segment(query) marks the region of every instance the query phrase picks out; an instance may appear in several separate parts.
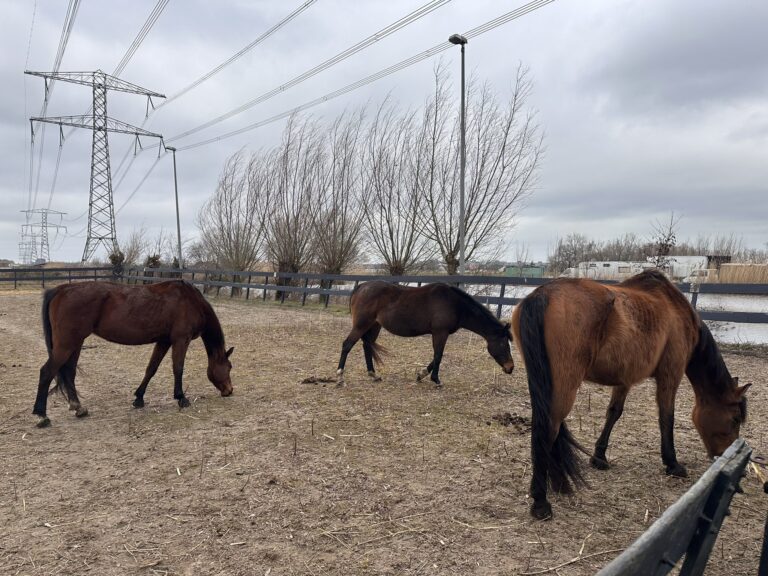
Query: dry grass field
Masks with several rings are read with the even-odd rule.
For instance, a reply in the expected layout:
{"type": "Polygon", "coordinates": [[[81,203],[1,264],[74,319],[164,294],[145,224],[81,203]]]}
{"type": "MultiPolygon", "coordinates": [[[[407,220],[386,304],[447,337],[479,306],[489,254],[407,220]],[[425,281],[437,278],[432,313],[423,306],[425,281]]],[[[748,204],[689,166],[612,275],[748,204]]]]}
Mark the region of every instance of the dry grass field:
{"type": "MultiPolygon", "coordinates": [[[[37,429],[31,413],[39,367],[46,358],[40,323],[40,291],[0,292],[0,575],[292,575],[557,574],[565,576],[595,573],[645,530],[707,468],[706,454],[690,420],[692,393],[687,382],[681,386],[676,427],[677,453],[692,475],[686,480],[665,477],[660,459],[653,385],[641,384],[631,394],[623,417],[614,431],[608,472],[586,469],[590,486],[573,497],[552,496],[555,518],[548,522],[534,521],[528,514],[529,448],[529,403],[523,368],[504,376],[487,354],[482,339],[463,331],[450,338],[441,371],[444,390],[414,381],[414,372],[428,361],[432,348],[428,338],[402,339],[383,333],[380,341],[391,350],[379,384],[367,381],[360,345],[349,356],[345,388],[301,381],[311,377],[332,377],[349,320],[344,310],[326,311],[214,299],[229,345],[234,345],[233,396],[221,399],[205,377],[206,356],[199,340],[191,346],[184,377],[192,407],[181,412],[173,400],[170,364],[167,358],[148,390],[144,410],[131,408],[132,393],[142,377],[151,347],[128,348],[90,338],[81,356],[78,388],[91,416],[77,421],[60,397],[50,397],[51,428],[37,429]]],[[[742,482],[745,492],[736,496],[712,555],[708,574],[755,575],[768,501],[751,475],[742,482]]],[[[758,453],[768,453],[768,359],[725,354],[732,373],[755,383],[750,393],[750,419],[742,433],[758,453]]],[[[590,446],[601,428],[610,390],[584,384],[569,423],[577,439],[590,446]]]]}

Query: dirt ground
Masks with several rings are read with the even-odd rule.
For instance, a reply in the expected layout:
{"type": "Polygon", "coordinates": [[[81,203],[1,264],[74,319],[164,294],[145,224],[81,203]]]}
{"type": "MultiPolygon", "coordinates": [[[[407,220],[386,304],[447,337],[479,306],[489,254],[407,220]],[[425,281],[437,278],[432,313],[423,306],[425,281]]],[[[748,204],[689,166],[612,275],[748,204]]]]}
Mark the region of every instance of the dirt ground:
{"type": "MultiPolygon", "coordinates": [[[[626,547],[690,486],[707,467],[706,454],[690,420],[693,393],[685,381],[678,399],[676,437],[679,459],[689,467],[691,479],[666,478],[662,469],[653,386],[645,383],[634,390],[612,438],[610,471],[585,470],[590,486],[573,497],[552,496],[555,518],[548,522],[533,521],[528,512],[530,406],[523,368],[505,376],[487,354],[482,339],[463,331],[450,338],[441,370],[444,390],[414,382],[414,374],[432,355],[428,338],[402,339],[383,333],[380,340],[390,351],[380,384],[367,381],[360,345],[349,356],[346,387],[301,381],[310,377],[332,377],[349,321],[347,313],[217,299],[213,301],[233,353],[235,395],[222,399],[205,377],[206,357],[200,341],[192,343],[184,377],[192,407],[180,412],[172,398],[172,375],[167,358],[148,390],[144,410],[131,408],[132,393],[142,377],[151,347],[126,348],[91,337],[81,357],[78,387],[91,416],[77,421],[59,396],[49,399],[50,429],[37,429],[31,413],[39,367],[46,357],[40,322],[40,291],[0,292],[0,574],[297,575],[401,574],[593,574],[626,547]]],[[[745,492],[736,496],[712,555],[707,574],[756,574],[768,499],[752,475],[742,482],[745,492]]],[[[759,455],[768,453],[765,425],[768,420],[768,359],[725,354],[732,373],[755,383],[750,393],[750,419],[742,433],[759,455]]],[[[602,425],[610,390],[584,384],[570,419],[571,430],[586,445],[593,444],[602,425]]]]}

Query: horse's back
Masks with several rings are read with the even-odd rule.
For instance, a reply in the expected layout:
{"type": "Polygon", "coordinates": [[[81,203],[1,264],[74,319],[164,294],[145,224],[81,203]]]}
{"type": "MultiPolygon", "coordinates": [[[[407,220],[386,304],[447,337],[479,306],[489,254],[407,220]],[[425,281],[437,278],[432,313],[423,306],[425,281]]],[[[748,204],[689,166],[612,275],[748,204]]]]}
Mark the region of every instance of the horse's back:
{"type": "Polygon", "coordinates": [[[51,304],[51,318],[54,323],[65,324],[81,338],[93,333],[107,340],[122,344],[147,344],[163,339],[172,339],[175,332],[189,332],[191,338],[197,337],[205,317],[196,298],[196,289],[185,282],[179,281],[169,281],[150,285],[131,286],[109,282],[93,282],[72,284],[59,287],[51,304]]]}
{"type": "Polygon", "coordinates": [[[351,307],[354,320],[363,323],[373,319],[394,335],[409,337],[427,334],[443,328],[451,333],[456,330],[457,322],[456,306],[452,298],[451,287],[443,283],[433,283],[418,287],[401,286],[385,281],[376,280],[359,285],[352,296],[351,307]]]}
{"type": "MultiPolygon", "coordinates": [[[[662,363],[674,363],[677,371],[684,365],[695,341],[696,325],[695,315],[686,300],[672,284],[657,274],[642,274],[618,285],[604,285],[588,279],[558,279],[537,289],[528,297],[543,297],[548,300],[544,320],[546,346],[554,367],[559,367],[574,379],[585,379],[603,384],[629,386],[656,373],[662,363]]],[[[519,313],[517,309],[513,319],[516,336],[519,337],[519,313]]]]}

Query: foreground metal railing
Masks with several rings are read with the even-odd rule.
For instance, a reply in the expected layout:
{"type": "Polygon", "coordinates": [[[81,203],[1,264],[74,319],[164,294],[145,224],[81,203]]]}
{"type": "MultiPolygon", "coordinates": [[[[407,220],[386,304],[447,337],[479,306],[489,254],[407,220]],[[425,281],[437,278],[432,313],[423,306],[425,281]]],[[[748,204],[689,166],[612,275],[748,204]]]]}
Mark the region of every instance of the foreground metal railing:
{"type": "MultiPolygon", "coordinates": [[[[681,576],[699,575],[703,573],[724,518],[729,512],[730,503],[749,462],[752,450],[743,439],[737,439],[725,452],[680,499],[668,508],[658,520],[627,549],[599,572],[598,576],[625,576],[629,575],[658,576],[669,573],[684,555],[684,560],[679,572],[681,576]]],[[[761,576],[768,568],[768,544],[764,539],[761,566],[761,576]]],[[[768,521],[765,528],[768,534],[768,521]]]]}

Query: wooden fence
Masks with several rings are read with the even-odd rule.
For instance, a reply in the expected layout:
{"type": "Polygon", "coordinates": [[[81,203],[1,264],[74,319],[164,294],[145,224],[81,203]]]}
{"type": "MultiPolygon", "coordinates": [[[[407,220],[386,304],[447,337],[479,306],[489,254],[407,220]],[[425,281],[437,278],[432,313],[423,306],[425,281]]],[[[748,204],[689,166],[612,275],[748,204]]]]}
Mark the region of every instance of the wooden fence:
{"type": "Polygon", "coordinates": [[[113,267],[77,267],[55,268],[29,267],[27,268],[16,268],[0,269],[0,288],[12,285],[15,290],[20,286],[31,285],[40,285],[44,288],[48,285],[67,282],[87,280],[114,280],[113,267]]]}
{"type": "MultiPolygon", "coordinates": [[[[495,310],[496,316],[500,318],[504,306],[513,306],[522,299],[518,296],[509,296],[511,290],[521,287],[536,287],[552,280],[547,278],[524,278],[500,276],[445,276],[413,275],[395,276],[373,275],[338,275],[311,273],[285,273],[221,270],[156,268],[128,268],[124,273],[124,280],[129,283],[142,282],[154,282],[181,277],[206,291],[215,290],[218,295],[223,287],[233,297],[267,299],[271,293],[282,303],[293,294],[305,306],[308,296],[317,296],[326,307],[332,298],[340,303],[345,301],[359,283],[374,279],[419,285],[434,282],[442,282],[469,287],[478,301],[495,310]]],[[[764,298],[766,302],[764,310],[768,310],[768,284],[709,284],[693,285],[685,283],[677,285],[682,292],[690,294],[692,304],[696,309],[700,295],[734,295],[764,298]]],[[[768,312],[752,312],[699,310],[703,320],[740,323],[768,324],[768,312]]]]}

